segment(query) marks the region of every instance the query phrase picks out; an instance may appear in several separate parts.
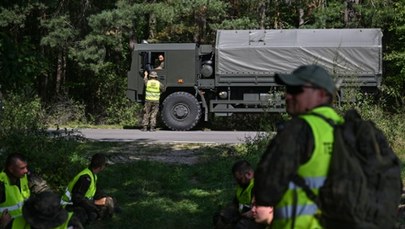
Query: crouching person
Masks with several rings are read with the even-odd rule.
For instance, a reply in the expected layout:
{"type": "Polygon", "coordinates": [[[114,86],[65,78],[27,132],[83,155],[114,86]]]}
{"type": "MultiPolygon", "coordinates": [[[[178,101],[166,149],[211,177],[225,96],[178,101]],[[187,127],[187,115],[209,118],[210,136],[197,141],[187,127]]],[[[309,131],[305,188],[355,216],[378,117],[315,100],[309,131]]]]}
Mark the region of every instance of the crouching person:
{"type": "Polygon", "coordinates": [[[116,202],[113,198],[102,193],[102,192],[97,186],[97,175],[105,169],[106,165],[106,158],[102,153],[93,155],[89,166],[76,175],[70,183],[69,183],[66,191],[62,198],[67,210],[75,212],[83,224],[86,225],[95,220],[111,217],[116,209],[116,202]]]}
{"type": "Polygon", "coordinates": [[[232,168],[232,173],[235,180],[237,184],[235,196],[233,201],[231,204],[214,215],[214,224],[215,228],[220,229],[228,228],[243,229],[261,229],[266,227],[262,224],[256,223],[251,210],[252,198],[252,191],[254,187],[254,171],[252,167],[248,161],[244,160],[240,160],[235,163],[232,168]]]}

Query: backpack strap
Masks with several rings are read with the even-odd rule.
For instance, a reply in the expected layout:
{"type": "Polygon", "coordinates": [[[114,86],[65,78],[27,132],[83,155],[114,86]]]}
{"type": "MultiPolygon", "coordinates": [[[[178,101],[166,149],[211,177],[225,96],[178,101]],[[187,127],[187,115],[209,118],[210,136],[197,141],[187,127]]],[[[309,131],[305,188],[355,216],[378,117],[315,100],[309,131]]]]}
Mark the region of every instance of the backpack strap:
{"type": "Polygon", "coordinates": [[[312,115],[313,115],[322,119],[334,128],[335,127],[337,126],[337,123],[331,119],[326,117],[325,116],[318,113],[312,112],[307,114],[312,115]]]}
{"type": "Polygon", "coordinates": [[[297,174],[292,178],[292,182],[293,182],[297,185],[302,188],[310,200],[312,200],[319,208],[319,201],[318,197],[309,187],[306,183],[303,177],[297,174]]]}

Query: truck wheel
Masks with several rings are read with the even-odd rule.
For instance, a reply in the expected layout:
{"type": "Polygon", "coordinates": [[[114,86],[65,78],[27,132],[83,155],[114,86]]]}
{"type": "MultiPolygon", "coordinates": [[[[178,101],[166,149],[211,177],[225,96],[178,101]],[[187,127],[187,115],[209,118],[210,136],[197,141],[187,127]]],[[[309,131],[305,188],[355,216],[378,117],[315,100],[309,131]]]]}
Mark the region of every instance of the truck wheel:
{"type": "Polygon", "coordinates": [[[201,113],[201,107],[197,99],[192,95],[186,92],[176,92],[171,94],[165,99],[163,103],[162,114],[162,119],[164,123],[169,129],[173,130],[184,131],[192,129],[196,125],[200,119],[201,113]]]}

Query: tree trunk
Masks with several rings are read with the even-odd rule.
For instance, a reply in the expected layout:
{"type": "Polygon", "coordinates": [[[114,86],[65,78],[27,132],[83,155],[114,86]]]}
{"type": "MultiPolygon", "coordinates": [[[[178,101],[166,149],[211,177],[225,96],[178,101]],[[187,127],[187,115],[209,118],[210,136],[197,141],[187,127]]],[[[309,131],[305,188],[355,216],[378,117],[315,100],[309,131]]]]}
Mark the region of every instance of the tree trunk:
{"type": "Polygon", "coordinates": [[[56,78],[55,87],[55,91],[56,95],[61,95],[59,94],[64,93],[66,92],[62,89],[65,81],[66,73],[66,57],[65,53],[63,49],[62,49],[58,52],[57,65],[56,78]]]}
{"type": "Polygon", "coordinates": [[[303,24],[304,26],[305,21],[304,20],[304,10],[303,8],[299,8],[298,10],[299,14],[299,21],[298,28],[300,28],[303,24]]]}
{"type": "Polygon", "coordinates": [[[355,22],[357,19],[357,13],[355,10],[354,5],[356,5],[360,4],[360,0],[348,0],[346,1],[345,2],[345,6],[344,19],[345,27],[351,27],[351,23],[355,22]]]}
{"type": "Polygon", "coordinates": [[[258,11],[259,9],[260,21],[260,29],[265,29],[266,12],[266,1],[263,0],[259,2],[258,11]]]}
{"type": "Polygon", "coordinates": [[[149,22],[148,20],[149,26],[149,38],[151,39],[155,39],[156,33],[156,16],[152,11],[149,15],[149,22]]]}
{"type": "Polygon", "coordinates": [[[63,76],[62,77],[63,71],[63,64],[62,51],[58,52],[57,63],[56,79],[55,84],[55,91],[56,95],[59,95],[60,93],[61,83],[63,76]]]}

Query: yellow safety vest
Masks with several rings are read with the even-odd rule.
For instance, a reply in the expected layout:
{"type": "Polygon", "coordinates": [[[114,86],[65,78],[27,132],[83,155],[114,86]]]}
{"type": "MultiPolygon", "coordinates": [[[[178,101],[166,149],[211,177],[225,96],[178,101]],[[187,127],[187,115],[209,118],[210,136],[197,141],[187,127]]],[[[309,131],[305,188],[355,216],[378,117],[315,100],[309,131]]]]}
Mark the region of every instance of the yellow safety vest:
{"type": "Polygon", "coordinates": [[[238,201],[239,205],[239,210],[241,213],[244,207],[251,208],[252,196],[252,190],[254,186],[254,179],[253,179],[251,180],[250,180],[249,184],[245,189],[240,186],[237,187],[236,192],[236,197],[238,201]]]}
{"type": "Polygon", "coordinates": [[[22,208],[24,201],[30,197],[30,192],[28,184],[28,180],[27,175],[23,175],[25,176],[20,179],[20,188],[16,185],[14,185],[10,184],[10,182],[9,178],[5,172],[4,171],[0,173],[0,181],[4,183],[5,189],[5,202],[1,203],[0,204],[0,212],[4,211],[7,208],[9,213],[13,218],[21,215],[22,213],[22,208]]]}
{"type": "Polygon", "coordinates": [[[160,83],[159,81],[154,79],[151,79],[147,81],[146,88],[146,94],[145,99],[148,101],[159,101],[160,97],[160,83]]]}
{"type": "Polygon", "coordinates": [[[69,184],[66,190],[64,195],[62,197],[62,203],[66,204],[72,201],[72,196],[71,191],[72,193],[73,188],[78,180],[82,175],[88,175],[91,179],[90,185],[86,193],[85,194],[85,198],[92,200],[96,192],[97,175],[92,172],[89,168],[87,168],[83,170],[78,174],[74,177],[74,178],[69,184]]]}
{"type": "MultiPolygon", "coordinates": [[[[30,229],[31,227],[22,216],[18,216],[20,217],[15,218],[12,223],[12,229],[30,229]]],[[[54,229],[67,229],[68,227],[69,222],[72,216],[73,216],[73,212],[70,212],[69,211],[67,220],[61,225],[57,227],[53,228],[54,229]]]]}
{"type": "MultiPolygon", "coordinates": [[[[324,184],[328,171],[332,152],[333,140],[333,127],[321,118],[310,114],[306,114],[299,117],[302,118],[308,123],[312,131],[314,138],[314,150],[310,159],[304,164],[299,166],[298,173],[306,182],[315,194],[319,193],[319,188],[324,184]]],[[[294,228],[299,229],[312,229],[323,228],[315,216],[320,213],[316,204],[311,200],[308,197],[303,189],[295,184],[294,182],[290,181],[289,186],[282,198],[275,208],[274,220],[272,224],[272,228],[292,228],[292,224],[295,219],[294,228]]],[[[338,115],[331,107],[320,107],[312,110],[311,112],[320,114],[339,123],[343,122],[343,118],[338,115]]]]}

